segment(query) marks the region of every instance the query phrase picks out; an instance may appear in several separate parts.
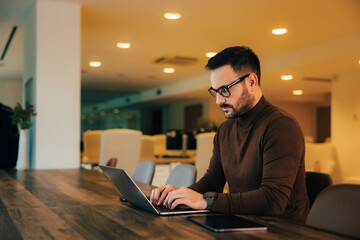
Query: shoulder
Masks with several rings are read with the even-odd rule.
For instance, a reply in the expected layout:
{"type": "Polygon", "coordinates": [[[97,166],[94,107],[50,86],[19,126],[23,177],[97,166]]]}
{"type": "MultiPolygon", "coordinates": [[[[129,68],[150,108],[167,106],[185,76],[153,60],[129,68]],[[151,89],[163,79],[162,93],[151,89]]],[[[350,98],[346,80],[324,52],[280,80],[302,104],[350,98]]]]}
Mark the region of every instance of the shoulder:
{"type": "Polygon", "coordinates": [[[287,122],[289,121],[295,123],[293,124],[297,124],[297,122],[293,116],[287,112],[273,105],[269,102],[263,97],[258,103],[259,107],[257,111],[258,113],[257,117],[255,117],[255,122],[256,127],[261,127],[262,129],[270,124],[276,123],[280,124],[283,122],[287,122]]]}
{"type": "Polygon", "coordinates": [[[296,119],[290,114],[285,111],[274,106],[272,106],[272,110],[267,119],[264,135],[265,138],[270,141],[280,141],[284,143],[297,142],[297,144],[302,144],[304,141],[303,133],[296,119]]]}
{"type": "Polygon", "coordinates": [[[269,113],[267,117],[268,121],[268,125],[273,127],[280,126],[284,127],[289,126],[289,127],[292,126],[298,128],[300,128],[299,125],[297,121],[292,115],[285,111],[279,108],[272,105],[270,106],[269,107],[269,113]]]}

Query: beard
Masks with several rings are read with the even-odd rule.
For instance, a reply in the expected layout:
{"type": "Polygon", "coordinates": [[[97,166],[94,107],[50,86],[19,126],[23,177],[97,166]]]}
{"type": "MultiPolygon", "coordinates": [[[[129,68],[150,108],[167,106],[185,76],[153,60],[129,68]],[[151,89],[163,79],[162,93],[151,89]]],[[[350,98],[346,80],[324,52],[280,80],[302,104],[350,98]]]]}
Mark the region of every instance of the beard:
{"type": "Polygon", "coordinates": [[[253,96],[251,96],[246,85],[247,84],[243,84],[243,92],[238,102],[238,104],[240,107],[236,110],[234,106],[230,104],[221,104],[220,106],[221,108],[226,107],[231,109],[233,110],[229,112],[225,112],[224,114],[227,119],[230,119],[242,116],[244,114],[253,108],[253,104],[255,100],[253,96]]]}

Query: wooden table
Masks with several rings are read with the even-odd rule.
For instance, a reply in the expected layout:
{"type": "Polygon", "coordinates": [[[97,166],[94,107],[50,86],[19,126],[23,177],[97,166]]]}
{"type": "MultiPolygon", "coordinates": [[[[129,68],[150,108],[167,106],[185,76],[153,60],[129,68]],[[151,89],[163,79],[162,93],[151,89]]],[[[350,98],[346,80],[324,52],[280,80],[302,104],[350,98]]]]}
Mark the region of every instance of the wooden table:
{"type": "MultiPolygon", "coordinates": [[[[242,216],[270,227],[268,231],[226,233],[214,233],[185,220],[186,215],[176,216],[158,216],[132,207],[127,203],[120,202],[118,192],[102,173],[93,170],[79,169],[70,170],[27,170],[23,171],[9,170],[0,170],[0,239],[207,239],[325,239],[347,239],[341,237],[309,228],[303,225],[291,224],[284,220],[269,217],[253,216],[242,216]]],[[[141,189],[147,194],[151,192],[152,186],[140,184],[141,189]]]]}

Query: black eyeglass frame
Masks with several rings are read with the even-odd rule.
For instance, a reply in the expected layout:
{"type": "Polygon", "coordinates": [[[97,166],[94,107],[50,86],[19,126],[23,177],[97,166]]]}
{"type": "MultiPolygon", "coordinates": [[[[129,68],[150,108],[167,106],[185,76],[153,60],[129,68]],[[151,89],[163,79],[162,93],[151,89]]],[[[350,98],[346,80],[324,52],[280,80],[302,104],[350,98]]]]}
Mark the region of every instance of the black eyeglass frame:
{"type": "Polygon", "coordinates": [[[229,91],[229,87],[230,88],[235,85],[245,80],[251,73],[248,74],[243,76],[239,78],[233,82],[226,86],[219,87],[218,89],[215,89],[211,87],[208,90],[212,96],[216,98],[217,93],[218,93],[223,97],[227,98],[231,96],[231,92],[229,91]],[[227,96],[223,95],[225,91],[227,93],[229,94],[227,96]],[[223,92],[220,91],[222,88],[223,92]]]}

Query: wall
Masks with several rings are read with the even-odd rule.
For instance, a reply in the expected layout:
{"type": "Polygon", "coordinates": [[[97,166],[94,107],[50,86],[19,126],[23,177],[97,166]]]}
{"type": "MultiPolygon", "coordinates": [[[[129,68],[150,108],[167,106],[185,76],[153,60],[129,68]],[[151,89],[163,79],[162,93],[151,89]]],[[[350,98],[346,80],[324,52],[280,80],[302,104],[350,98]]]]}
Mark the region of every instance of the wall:
{"type": "Polygon", "coordinates": [[[284,110],[293,116],[298,122],[303,132],[304,136],[312,136],[315,140],[316,138],[316,109],[317,105],[313,103],[308,103],[288,102],[270,102],[274,105],[284,110]]]}
{"type": "Polygon", "coordinates": [[[333,80],[332,87],[332,109],[331,116],[332,120],[331,125],[332,141],[335,145],[343,177],[345,179],[352,176],[360,176],[360,157],[359,153],[360,143],[360,98],[359,94],[360,84],[360,70],[341,74],[333,80]]]}
{"type": "Polygon", "coordinates": [[[209,102],[207,98],[206,99],[186,100],[175,101],[166,104],[162,103],[151,107],[138,105],[132,105],[129,107],[123,107],[119,108],[119,114],[114,114],[112,109],[104,111],[105,115],[101,117],[101,112],[83,113],[82,115],[81,128],[81,136],[83,136],[83,132],[87,130],[101,130],[113,128],[130,128],[127,125],[126,119],[128,115],[136,115],[137,119],[136,127],[132,129],[148,132],[143,127],[148,128],[144,122],[148,122],[151,117],[151,110],[155,109],[162,110],[162,117],[163,115],[162,124],[163,122],[162,131],[164,134],[167,129],[184,129],[185,125],[185,107],[194,105],[201,104],[203,109],[202,113],[204,118],[209,118],[209,102]]]}
{"type": "Polygon", "coordinates": [[[35,168],[72,168],[79,167],[80,138],[78,134],[80,130],[80,39],[81,32],[80,19],[80,6],[75,4],[37,0],[36,45],[37,52],[36,53],[37,62],[36,70],[37,74],[36,83],[36,102],[38,114],[37,119],[36,144],[36,151],[35,168]]]}
{"type": "Polygon", "coordinates": [[[140,111],[138,107],[134,107],[128,108],[118,108],[118,112],[116,114],[112,108],[112,110],[82,114],[81,121],[81,137],[83,136],[83,132],[89,130],[102,130],[116,128],[128,128],[126,118],[130,115],[136,115],[136,127],[131,129],[138,130],[140,129],[140,111]]]}
{"type": "Polygon", "coordinates": [[[36,0],[27,10],[26,14],[23,14],[25,43],[24,86],[28,83],[28,79],[32,79],[31,91],[26,91],[26,101],[33,103],[38,114],[30,131],[29,141],[30,145],[31,168],[41,169],[58,168],[77,168],[80,164],[80,138],[79,134],[80,130],[80,27],[80,6],[76,4],[42,0],[36,0]]]}
{"type": "Polygon", "coordinates": [[[1,103],[12,108],[14,108],[18,102],[19,103],[22,104],[22,99],[23,93],[22,95],[23,89],[23,85],[21,81],[15,81],[13,80],[9,81],[1,80],[0,83],[0,103],[1,103]]]}
{"type": "Polygon", "coordinates": [[[184,129],[185,127],[185,107],[188,106],[194,105],[201,104],[203,108],[203,111],[202,116],[206,118],[209,118],[209,113],[210,109],[209,107],[209,103],[207,99],[201,99],[197,100],[187,100],[175,102],[170,104],[166,107],[164,109],[164,113],[167,117],[166,116],[166,120],[164,123],[164,129],[184,129]]]}
{"type": "MultiPolygon", "coordinates": [[[[34,84],[36,77],[36,25],[36,3],[34,0],[28,7],[26,13],[22,15],[21,21],[24,26],[24,63],[23,80],[24,96],[23,103],[28,103],[34,105],[35,111],[37,111],[36,100],[35,84],[34,84]]],[[[32,117],[32,125],[28,131],[27,129],[27,155],[29,163],[29,167],[32,168],[35,157],[36,141],[36,121],[37,117],[32,117]]]]}
{"type": "Polygon", "coordinates": [[[209,94],[207,100],[209,104],[209,119],[213,121],[219,126],[222,122],[227,120],[224,116],[224,114],[220,107],[216,104],[216,99],[209,94]]]}

